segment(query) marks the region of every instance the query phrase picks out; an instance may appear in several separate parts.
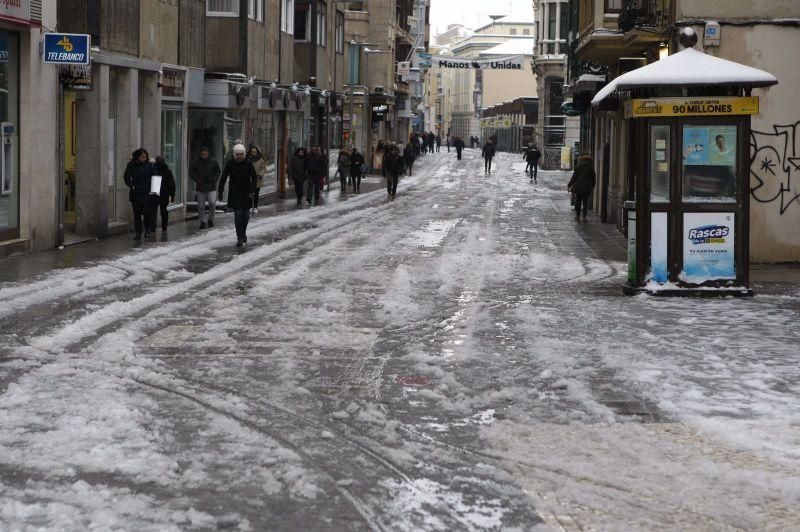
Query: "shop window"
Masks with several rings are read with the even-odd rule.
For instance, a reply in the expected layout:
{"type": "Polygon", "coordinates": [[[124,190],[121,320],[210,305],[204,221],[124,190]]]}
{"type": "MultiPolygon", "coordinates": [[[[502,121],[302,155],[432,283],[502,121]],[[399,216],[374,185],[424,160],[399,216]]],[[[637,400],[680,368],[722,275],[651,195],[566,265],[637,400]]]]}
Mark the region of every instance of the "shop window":
{"type": "Polygon", "coordinates": [[[737,125],[686,125],[683,129],[682,165],[683,173],[683,201],[688,202],[736,202],[737,148],[737,125]]]}
{"type": "Polygon", "coordinates": [[[0,53],[5,58],[0,63],[0,122],[8,123],[3,128],[2,156],[0,160],[0,241],[19,237],[19,213],[20,205],[18,161],[19,147],[19,45],[16,33],[0,31],[0,53]]]}
{"type": "Polygon", "coordinates": [[[206,14],[209,16],[222,16],[237,17],[239,14],[239,0],[207,0],[206,7],[206,14]]]}
{"type": "Polygon", "coordinates": [[[650,198],[651,202],[669,202],[670,198],[670,126],[666,125],[651,125],[650,130],[650,198]]]}

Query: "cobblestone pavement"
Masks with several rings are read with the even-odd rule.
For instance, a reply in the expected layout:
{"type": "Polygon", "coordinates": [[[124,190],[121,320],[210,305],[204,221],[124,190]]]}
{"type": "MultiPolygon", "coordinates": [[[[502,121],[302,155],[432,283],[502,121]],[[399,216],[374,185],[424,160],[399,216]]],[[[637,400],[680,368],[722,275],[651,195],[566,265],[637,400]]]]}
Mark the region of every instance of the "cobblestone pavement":
{"type": "Polygon", "coordinates": [[[261,530],[784,530],[800,527],[800,425],[797,315],[800,291],[788,283],[749,300],[678,300],[623,296],[625,243],[613,226],[574,221],[565,192],[566,174],[542,171],[536,184],[530,183],[517,156],[500,154],[496,173],[484,176],[477,152],[468,150],[463,162],[443,153],[422,158],[391,203],[377,185],[359,195],[334,191],[325,206],[299,209],[278,203],[251,223],[247,249],[236,249],[229,215],[212,232],[170,230],[170,240],[125,250],[121,239],[111,241],[98,256],[85,251],[74,264],[19,266],[16,279],[0,284],[0,426],[0,528],[18,529],[261,530]]]}

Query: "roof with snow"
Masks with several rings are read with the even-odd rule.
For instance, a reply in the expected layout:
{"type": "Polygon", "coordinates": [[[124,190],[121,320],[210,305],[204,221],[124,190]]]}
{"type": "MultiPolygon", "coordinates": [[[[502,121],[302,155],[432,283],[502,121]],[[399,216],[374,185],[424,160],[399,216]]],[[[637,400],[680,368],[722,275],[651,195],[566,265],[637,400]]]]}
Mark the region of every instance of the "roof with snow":
{"type": "Polygon", "coordinates": [[[596,94],[592,101],[592,105],[597,105],[617,90],[648,86],[689,86],[726,84],[747,87],[761,87],[775,85],[778,81],[776,77],[762,70],[712,56],[692,48],[686,48],[680,52],[617,77],[596,94]]]}
{"type": "Polygon", "coordinates": [[[516,38],[514,39],[510,39],[500,44],[482,51],[480,52],[480,56],[486,56],[490,55],[495,56],[526,55],[532,55],[534,46],[534,38],[516,38]]]}

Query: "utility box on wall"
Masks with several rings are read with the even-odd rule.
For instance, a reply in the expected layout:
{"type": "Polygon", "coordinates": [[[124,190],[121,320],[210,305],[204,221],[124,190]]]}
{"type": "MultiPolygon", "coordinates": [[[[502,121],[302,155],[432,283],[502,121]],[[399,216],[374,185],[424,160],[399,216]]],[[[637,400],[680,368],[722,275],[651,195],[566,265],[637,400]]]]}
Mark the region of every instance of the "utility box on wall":
{"type": "Polygon", "coordinates": [[[705,26],[703,44],[706,47],[716,47],[720,46],[721,39],[720,26],[719,22],[712,21],[708,21],[705,26]]]}

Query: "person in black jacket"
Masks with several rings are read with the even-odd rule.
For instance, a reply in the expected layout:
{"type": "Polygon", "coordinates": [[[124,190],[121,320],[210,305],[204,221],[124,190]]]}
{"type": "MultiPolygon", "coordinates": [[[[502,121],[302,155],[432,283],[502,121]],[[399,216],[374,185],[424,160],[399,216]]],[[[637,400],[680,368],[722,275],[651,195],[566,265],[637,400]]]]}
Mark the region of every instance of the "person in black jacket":
{"type": "MultiPolygon", "coordinates": [[[[155,160],[155,170],[162,178],[159,199],[159,208],[161,220],[161,224],[162,232],[166,232],[169,221],[167,206],[171,203],[175,202],[176,185],[173,173],[167,164],[164,156],[157,156],[155,160]]],[[[155,216],[153,216],[153,221],[155,225],[155,216]]],[[[150,228],[155,232],[155,227],[150,228]]]]}
{"type": "Polygon", "coordinates": [[[365,163],[363,155],[354,147],[350,156],[350,172],[353,184],[353,189],[356,191],[360,191],[360,186],[362,178],[362,168],[365,163]]]}
{"type": "Polygon", "coordinates": [[[311,204],[313,195],[314,204],[318,205],[320,201],[320,195],[324,180],[327,175],[328,167],[327,157],[322,153],[319,146],[312,146],[311,152],[306,159],[306,167],[308,179],[308,187],[306,199],[309,204],[311,204]]]}
{"type": "Polygon", "coordinates": [[[226,205],[234,211],[235,224],[237,237],[237,247],[242,247],[247,241],[246,231],[250,215],[250,211],[255,193],[258,176],[252,162],[246,156],[246,150],[243,144],[236,144],[233,149],[233,159],[227,161],[221,176],[218,191],[219,198],[223,196],[226,181],[230,178],[230,186],[226,205]]]}
{"type": "Polygon", "coordinates": [[[304,185],[307,179],[307,172],[306,168],[307,162],[307,156],[304,147],[299,147],[295,152],[290,161],[288,167],[289,178],[294,182],[294,186],[297,198],[297,205],[301,206],[303,197],[304,185]]]}
{"type": "Polygon", "coordinates": [[[464,141],[460,137],[456,137],[455,139],[454,146],[456,150],[457,157],[457,161],[462,159],[462,152],[465,147],[465,145],[464,141]]]}
{"type": "Polygon", "coordinates": [[[531,144],[525,151],[523,157],[527,164],[525,172],[531,175],[531,181],[535,181],[537,179],[538,169],[538,163],[541,156],[541,153],[535,145],[531,144]]]}
{"type": "Polygon", "coordinates": [[[491,170],[492,162],[496,152],[496,148],[494,143],[492,139],[489,139],[484,146],[482,152],[482,156],[485,161],[485,173],[491,174],[491,170]]]}
{"type": "Polygon", "coordinates": [[[124,182],[130,188],[129,199],[132,205],[134,216],[135,240],[141,240],[143,227],[145,232],[145,237],[150,237],[150,228],[155,226],[153,205],[150,199],[151,180],[153,175],[157,175],[153,166],[149,161],[149,154],[144,148],[140,148],[133,152],[124,174],[124,182]]]}
{"type": "Polygon", "coordinates": [[[214,227],[214,216],[217,197],[217,186],[219,177],[221,173],[219,165],[215,160],[210,158],[210,151],[208,147],[204,146],[200,148],[200,158],[191,164],[189,176],[195,183],[197,205],[200,224],[200,229],[204,229],[208,221],[208,227],[214,227]],[[208,215],[206,212],[206,202],[208,202],[208,215]]]}
{"type": "Polygon", "coordinates": [[[410,177],[412,175],[413,165],[415,161],[415,157],[413,149],[410,144],[404,148],[403,152],[403,156],[405,169],[410,177]]]}
{"type": "Polygon", "coordinates": [[[389,201],[394,201],[400,176],[403,172],[404,168],[404,164],[402,156],[397,146],[392,145],[384,156],[384,165],[386,170],[386,174],[388,198],[389,201]]]}
{"type": "Polygon", "coordinates": [[[568,190],[576,195],[575,207],[576,213],[576,220],[581,220],[585,222],[587,218],[588,200],[593,190],[596,180],[596,175],[591,156],[587,154],[582,154],[578,159],[572,177],[567,186],[568,190]]]}

